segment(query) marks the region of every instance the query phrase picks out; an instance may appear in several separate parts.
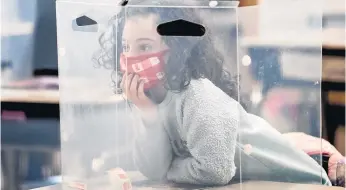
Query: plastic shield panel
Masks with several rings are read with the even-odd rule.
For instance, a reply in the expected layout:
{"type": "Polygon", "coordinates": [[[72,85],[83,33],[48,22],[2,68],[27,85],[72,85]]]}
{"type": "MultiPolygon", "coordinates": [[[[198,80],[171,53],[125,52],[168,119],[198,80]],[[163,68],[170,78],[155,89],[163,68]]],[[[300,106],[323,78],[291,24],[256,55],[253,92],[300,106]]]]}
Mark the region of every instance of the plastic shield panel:
{"type": "MultiPolygon", "coordinates": [[[[338,154],[334,147],[322,139],[321,101],[322,51],[322,1],[296,1],[286,0],[278,1],[264,0],[256,8],[251,9],[259,13],[258,30],[259,35],[255,37],[244,34],[239,34],[241,54],[240,69],[242,78],[248,79],[240,85],[248,88],[247,94],[249,98],[251,107],[248,111],[260,117],[252,119],[257,123],[251,131],[245,124],[240,124],[239,143],[244,145],[244,153],[241,157],[241,172],[242,182],[254,180],[331,185],[326,172],[328,172],[328,160],[334,153],[338,154]]],[[[240,28],[247,25],[249,20],[241,17],[240,28]]],[[[334,171],[329,169],[329,176],[333,176],[334,171]]]]}
{"type": "MultiPolygon", "coordinates": [[[[255,80],[271,81],[273,85],[262,82],[261,95],[266,97],[259,106],[251,94],[243,94],[240,90],[239,75],[250,76],[238,62],[238,44],[237,1],[204,2],[191,1],[187,4],[182,1],[130,1],[124,6],[108,1],[93,2],[89,0],[84,2],[70,1],[59,1],[57,5],[60,89],[61,105],[61,141],[63,189],[186,189],[218,187],[249,188],[259,185],[256,181],[267,181],[316,184],[331,184],[322,166],[320,128],[321,35],[308,35],[309,46],[302,46],[301,37],[285,46],[264,44],[302,36],[300,26],[292,25],[290,30],[273,29],[275,35],[268,34],[256,41],[244,38],[241,47],[248,56],[242,53],[242,64],[250,61],[250,68],[255,80]],[[286,118],[291,114],[303,116],[296,125],[292,124],[295,119],[282,120],[279,116],[267,117],[266,110],[281,114],[286,118]],[[286,96],[279,95],[271,96],[268,86],[286,88],[284,77],[288,77],[286,96]],[[308,72],[299,66],[292,67],[287,62],[301,65],[307,62],[315,64],[308,72]],[[314,143],[301,143],[300,139],[306,140],[306,136],[296,135],[288,132],[305,132],[314,143]],[[314,155],[297,145],[304,144],[314,146],[314,155]],[[275,61],[282,66],[272,66],[274,55],[281,55],[275,61]],[[286,108],[281,104],[298,107],[299,112],[286,108]],[[314,72],[313,79],[309,81],[304,74],[314,72]],[[299,110],[298,99],[306,106],[299,110]],[[272,81],[275,76],[279,76],[280,81],[272,81]],[[259,108],[260,112],[253,112],[253,107],[259,108]],[[285,111],[274,111],[278,106],[285,111]],[[308,57],[304,61],[298,56],[308,57]],[[279,68],[277,73],[273,72],[274,68],[279,68]],[[244,101],[248,95],[251,101],[244,101]],[[287,127],[283,131],[278,127],[287,127]],[[272,122],[270,118],[279,119],[272,122]]],[[[315,4],[312,18],[321,18],[320,6],[315,4]]],[[[314,27],[315,34],[321,33],[321,26],[318,22],[314,27]]],[[[282,6],[273,3],[273,9],[282,6]]]]}
{"type": "Polygon", "coordinates": [[[169,188],[186,188],[225,185],[229,183],[237,171],[234,161],[240,115],[237,54],[237,1],[212,3],[195,1],[187,5],[181,1],[174,2],[130,1],[123,7],[116,3],[103,2],[97,3],[69,1],[59,1],[57,5],[60,89],[61,105],[61,142],[63,189],[105,189],[110,188],[114,189],[169,188]]]}

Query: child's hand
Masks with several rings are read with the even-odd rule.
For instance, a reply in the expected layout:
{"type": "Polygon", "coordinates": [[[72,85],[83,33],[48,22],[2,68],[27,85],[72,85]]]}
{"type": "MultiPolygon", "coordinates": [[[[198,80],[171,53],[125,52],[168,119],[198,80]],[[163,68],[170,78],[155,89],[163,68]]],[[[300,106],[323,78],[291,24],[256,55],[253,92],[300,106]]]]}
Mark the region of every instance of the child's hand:
{"type": "Polygon", "coordinates": [[[125,73],[122,79],[121,86],[125,95],[127,98],[129,100],[137,106],[140,110],[145,112],[150,111],[150,112],[155,109],[155,104],[145,95],[144,90],[144,82],[140,80],[139,76],[131,73],[131,74],[126,75],[125,73]]]}

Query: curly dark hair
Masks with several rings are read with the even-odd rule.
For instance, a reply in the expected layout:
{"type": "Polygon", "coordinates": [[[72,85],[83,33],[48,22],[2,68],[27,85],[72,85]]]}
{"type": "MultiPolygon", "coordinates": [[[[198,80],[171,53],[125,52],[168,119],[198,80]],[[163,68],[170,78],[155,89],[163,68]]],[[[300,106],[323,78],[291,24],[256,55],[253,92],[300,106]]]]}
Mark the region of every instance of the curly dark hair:
{"type": "MultiPolygon", "coordinates": [[[[219,52],[215,46],[215,42],[211,38],[210,30],[206,27],[206,34],[201,37],[176,37],[172,36],[166,37],[162,37],[164,41],[170,49],[170,56],[167,63],[164,68],[165,74],[164,84],[166,89],[175,92],[182,92],[189,84],[192,79],[207,78],[228,95],[238,101],[238,84],[239,80],[238,75],[232,75],[225,67],[225,60],[222,53],[219,52]]],[[[157,7],[132,7],[130,8],[122,9],[119,14],[113,17],[110,21],[109,26],[109,30],[104,33],[100,36],[99,41],[101,48],[99,54],[95,58],[96,62],[101,66],[112,67],[114,70],[112,75],[112,79],[116,88],[116,93],[122,91],[118,88],[123,74],[119,68],[119,58],[122,51],[122,29],[127,19],[133,16],[143,16],[153,14],[159,16],[158,24],[181,19],[188,20],[195,23],[202,23],[200,18],[195,9],[191,8],[157,7]]]]}

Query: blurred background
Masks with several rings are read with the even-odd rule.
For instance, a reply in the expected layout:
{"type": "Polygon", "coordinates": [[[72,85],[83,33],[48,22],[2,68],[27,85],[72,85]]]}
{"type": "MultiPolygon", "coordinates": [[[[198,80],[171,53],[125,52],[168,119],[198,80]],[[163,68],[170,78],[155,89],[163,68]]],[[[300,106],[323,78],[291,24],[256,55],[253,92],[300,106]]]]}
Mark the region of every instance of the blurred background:
{"type": "MultiPolygon", "coordinates": [[[[264,118],[282,133],[293,132],[302,132],[326,139],[345,156],[345,0],[324,1],[323,18],[318,17],[314,11],[319,10],[311,2],[310,9],[298,4],[291,8],[276,4],[289,0],[240,0],[240,7],[238,11],[238,28],[236,21],[223,23],[217,26],[223,31],[223,35],[237,39],[239,51],[228,52],[230,57],[238,57],[239,69],[241,76],[241,93],[244,98],[249,111],[264,118]],[[322,40],[317,43],[307,37],[316,34],[322,34],[322,40]],[[296,32],[288,37],[286,31],[293,27],[296,32]],[[276,35],[284,32],[285,36],[276,35]],[[301,11],[295,14],[291,11],[301,11]]],[[[1,165],[2,189],[9,190],[29,189],[59,183],[61,171],[60,138],[60,129],[57,28],[55,0],[1,0],[1,165]]]]}

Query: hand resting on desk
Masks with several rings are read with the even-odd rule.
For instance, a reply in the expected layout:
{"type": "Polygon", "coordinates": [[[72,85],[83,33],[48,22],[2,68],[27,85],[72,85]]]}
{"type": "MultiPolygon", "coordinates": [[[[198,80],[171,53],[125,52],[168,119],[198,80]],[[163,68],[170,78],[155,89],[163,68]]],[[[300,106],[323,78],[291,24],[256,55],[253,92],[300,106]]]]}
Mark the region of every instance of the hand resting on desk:
{"type": "Polygon", "coordinates": [[[329,157],[328,164],[328,175],[333,184],[337,186],[341,186],[345,187],[345,177],[346,179],[345,172],[345,157],[331,144],[327,141],[323,139],[315,137],[302,133],[291,133],[287,133],[282,135],[286,138],[294,145],[299,149],[303,150],[306,153],[310,155],[319,155],[321,154],[325,156],[329,157]]]}

